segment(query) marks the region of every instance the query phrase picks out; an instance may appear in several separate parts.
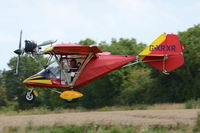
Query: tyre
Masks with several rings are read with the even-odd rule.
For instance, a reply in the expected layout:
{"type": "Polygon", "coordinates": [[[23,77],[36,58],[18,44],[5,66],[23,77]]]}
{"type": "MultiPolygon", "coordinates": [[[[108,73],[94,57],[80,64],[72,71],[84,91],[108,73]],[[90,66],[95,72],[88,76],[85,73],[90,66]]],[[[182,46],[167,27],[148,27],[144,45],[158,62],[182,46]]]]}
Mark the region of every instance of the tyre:
{"type": "Polygon", "coordinates": [[[25,95],[25,100],[28,102],[33,102],[36,98],[36,97],[33,92],[33,90],[30,90],[26,92],[25,95]]]}

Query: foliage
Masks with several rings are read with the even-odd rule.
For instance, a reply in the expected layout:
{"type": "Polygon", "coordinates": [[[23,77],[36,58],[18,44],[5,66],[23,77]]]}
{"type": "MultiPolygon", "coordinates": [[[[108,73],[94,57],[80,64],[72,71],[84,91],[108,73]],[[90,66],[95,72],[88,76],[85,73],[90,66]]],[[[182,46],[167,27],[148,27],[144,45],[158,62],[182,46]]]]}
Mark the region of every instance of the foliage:
{"type": "Polygon", "coordinates": [[[127,39],[121,38],[118,40],[114,38],[113,38],[110,45],[109,45],[105,42],[101,42],[99,45],[99,46],[102,51],[108,51],[115,55],[136,55],[146,47],[146,45],[142,43],[137,43],[135,39],[134,38],[130,39],[127,39]]]}
{"type": "Polygon", "coordinates": [[[81,92],[86,95],[81,99],[80,104],[84,107],[89,109],[100,108],[98,107],[108,106],[112,105],[113,99],[114,96],[116,92],[115,91],[113,84],[108,76],[105,77],[100,79],[90,84],[83,88],[82,88],[81,92]],[[101,83],[103,82],[104,84],[101,83]]]}
{"type": "Polygon", "coordinates": [[[178,86],[182,89],[178,90],[178,94],[179,92],[183,98],[183,100],[188,100],[193,98],[196,99],[200,97],[200,81],[199,83],[200,75],[200,67],[199,69],[200,64],[199,60],[200,56],[200,52],[199,54],[200,48],[200,37],[199,39],[200,33],[200,25],[197,25],[193,27],[184,32],[180,32],[179,35],[181,42],[184,45],[185,49],[184,54],[185,60],[185,64],[182,68],[177,70],[176,73],[176,78],[179,78],[179,80],[181,84],[179,85],[178,86]]]}
{"type": "Polygon", "coordinates": [[[5,106],[6,105],[6,101],[5,88],[3,84],[3,78],[2,71],[0,71],[0,106],[5,106]]]}
{"type": "Polygon", "coordinates": [[[145,98],[145,93],[148,89],[150,86],[152,81],[149,77],[149,76],[150,71],[147,69],[142,68],[144,69],[135,69],[135,70],[130,72],[130,74],[125,77],[126,79],[122,84],[122,88],[120,97],[118,98],[122,100],[120,101],[124,106],[124,104],[131,105],[141,103],[145,103],[146,97],[145,98]]]}
{"type": "Polygon", "coordinates": [[[82,40],[77,44],[84,45],[93,45],[97,43],[93,40],[89,38],[88,38],[84,40],[82,40]]]}
{"type": "Polygon", "coordinates": [[[198,100],[193,99],[189,100],[185,103],[185,107],[186,109],[190,109],[197,108],[195,109],[200,108],[200,98],[196,99],[198,100]]]}

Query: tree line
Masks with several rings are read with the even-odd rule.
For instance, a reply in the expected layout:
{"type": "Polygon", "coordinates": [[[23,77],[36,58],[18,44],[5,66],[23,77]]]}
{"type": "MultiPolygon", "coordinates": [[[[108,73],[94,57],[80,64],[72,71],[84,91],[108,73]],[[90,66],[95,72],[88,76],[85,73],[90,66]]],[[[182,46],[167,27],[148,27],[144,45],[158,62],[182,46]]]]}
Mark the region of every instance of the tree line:
{"type": "MultiPolygon", "coordinates": [[[[50,91],[46,88],[41,88],[39,94],[40,95],[34,103],[30,104],[25,102],[23,95],[26,90],[22,83],[24,79],[36,73],[42,69],[33,59],[27,56],[21,56],[20,75],[14,75],[16,64],[16,57],[10,58],[8,65],[11,70],[0,70],[0,107],[6,106],[11,103],[14,104],[16,109],[25,109],[35,107],[45,107],[50,109],[61,108],[70,108],[83,107],[89,109],[93,109],[108,106],[120,105],[131,106],[138,104],[170,103],[178,103],[187,101],[187,100],[200,98],[200,29],[200,25],[195,25],[194,27],[190,28],[183,32],[178,33],[179,38],[185,49],[184,53],[185,63],[182,67],[170,73],[170,75],[166,75],[144,64],[140,64],[130,67],[120,69],[109,74],[100,79],[95,81],[80,89],[79,91],[85,95],[76,103],[67,103],[64,100],[60,99],[58,95],[50,91]]],[[[117,55],[136,55],[148,45],[142,43],[138,43],[134,38],[131,39],[122,38],[118,39],[112,39],[111,43],[101,42],[98,45],[101,50],[110,52],[117,55]]],[[[86,39],[81,41],[77,44],[86,45],[90,45],[96,43],[93,39],[86,39]]],[[[47,59],[41,56],[37,58],[44,63],[47,59]]]]}

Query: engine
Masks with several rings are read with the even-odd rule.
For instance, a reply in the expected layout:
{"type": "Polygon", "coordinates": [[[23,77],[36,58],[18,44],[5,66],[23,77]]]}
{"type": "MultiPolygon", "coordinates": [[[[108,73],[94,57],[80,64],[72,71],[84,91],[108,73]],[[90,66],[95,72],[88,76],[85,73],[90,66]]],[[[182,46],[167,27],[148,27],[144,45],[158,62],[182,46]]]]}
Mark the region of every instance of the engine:
{"type": "Polygon", "coordinates": [[[36,48],[37,50],[37,44],[33,41],[25,40],[25,50],[24,48],[25,53],[31,53],[34,54],[32,53],[37,52],[36,48]]]}

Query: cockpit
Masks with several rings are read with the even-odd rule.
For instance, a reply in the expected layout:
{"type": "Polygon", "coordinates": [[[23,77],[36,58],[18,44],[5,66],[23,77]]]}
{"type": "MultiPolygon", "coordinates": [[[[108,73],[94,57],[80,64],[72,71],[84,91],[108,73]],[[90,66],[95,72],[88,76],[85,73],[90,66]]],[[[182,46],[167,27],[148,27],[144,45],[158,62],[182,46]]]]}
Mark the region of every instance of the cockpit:
{"type": "Polygon", "coordinates": [[[60,84],[63,85],[67,85],[74,84],[75,80],[76,80],[76,76],[77,76],[80,70],[80,69],[85,57],[78,55],[80,56],[75,56],[69,55],[71,56],[62,56],[56,61],[55,61],[51,64],[45,69],[44,69],[35,75],[33,76],[42,76],[46,78],[51,80],[55,80],[60,81],[60,84]]]}
{"type": "Polygon", "coordinates": [[[44,69],[35,75],[42,76],[43,76],[47,78],[60,79],[61,75],[61,71],[59,66],[57,62],[55,62],[51,64],[45,69],[44,69]]]}

